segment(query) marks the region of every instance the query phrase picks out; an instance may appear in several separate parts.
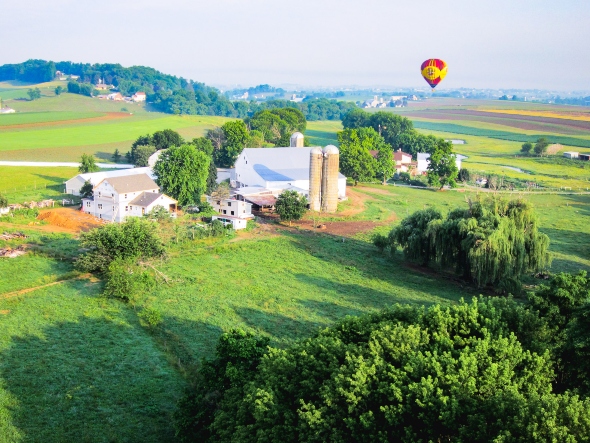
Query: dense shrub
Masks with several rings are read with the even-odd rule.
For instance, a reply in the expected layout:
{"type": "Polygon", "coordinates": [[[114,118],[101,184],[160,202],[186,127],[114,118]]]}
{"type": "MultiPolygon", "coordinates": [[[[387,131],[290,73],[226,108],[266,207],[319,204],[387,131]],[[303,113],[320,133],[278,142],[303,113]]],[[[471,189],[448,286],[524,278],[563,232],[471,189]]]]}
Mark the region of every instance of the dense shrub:
{"type": "Polygon", "coordinates": [[[448,307],[434,306],[429,309],[398,305],[380,313],[346,320],[286,349],[266,348],[266,344],[247,334],[223,335],[215,359],[204,363],[195,381],[180,403],[175,417],[179,437],[186,442],[390,442],[502,442],[589,441],[590,423],[590,401],[567,392],[555,395],[551,388],[555,378],[548,340],[547,323],[535,311],[509,299],[481,299],[448,307]]]}
{"type": "Polygon", "coordinates": [[[81,234],[80,238],[81,246],[88,250],[76,261],[76,267],[81,270],[91,272],[105,272],[113,260],[120,259],[142,259],[154,257],[160,257],[164,255],[164,247],[157,231],[157,224],[148,220],[132,217],[123,223],[112,223],[81,234]]]}

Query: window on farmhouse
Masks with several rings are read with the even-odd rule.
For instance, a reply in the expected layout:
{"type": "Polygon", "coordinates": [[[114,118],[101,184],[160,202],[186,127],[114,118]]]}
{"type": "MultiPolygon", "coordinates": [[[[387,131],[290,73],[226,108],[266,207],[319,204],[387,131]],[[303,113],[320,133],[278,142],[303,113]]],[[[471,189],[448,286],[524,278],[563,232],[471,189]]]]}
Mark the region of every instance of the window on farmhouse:
{"type": "Polygon", "coordinates": [[[102,204],[98,204],[98,209],[102,209],[102,204]]]}
{"type": "Polygon", "coordinates": [[[225,210],[223,210],[223,214],[227,214],[227,211],[225,210]]]}
{"type": "Polygon", "coordinates": [[[126,195],[125,193],[124,198],[127,199],[127,194],[126,195]]]}
{"type": "Polygon", "coordinates": [[[231,211],[231,215],[234,215],[234,211],[231,211]]]}
{"type": "Polygon", "coordinates": [[[126,206],[125,209],[125,211],[128,211],[128,208],[130,207],[126,206]]]}

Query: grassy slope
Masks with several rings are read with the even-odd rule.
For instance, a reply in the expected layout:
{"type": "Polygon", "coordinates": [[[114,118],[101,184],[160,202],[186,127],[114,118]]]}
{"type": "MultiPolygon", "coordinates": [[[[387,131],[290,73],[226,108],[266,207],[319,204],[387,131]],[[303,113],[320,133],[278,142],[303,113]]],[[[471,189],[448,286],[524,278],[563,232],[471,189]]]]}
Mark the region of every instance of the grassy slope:
{"type": "Polygon", "coordinates": [[[39,123],[64,121],[69,120],[84,119],[103,116],[107,114],[96,112],[52,111],[48,112],[31,112],[10,114],[0,115],[0,128],[5,129],[19,129],[17,128],[11,128],[11,126],[18,125],[39,123]]]}

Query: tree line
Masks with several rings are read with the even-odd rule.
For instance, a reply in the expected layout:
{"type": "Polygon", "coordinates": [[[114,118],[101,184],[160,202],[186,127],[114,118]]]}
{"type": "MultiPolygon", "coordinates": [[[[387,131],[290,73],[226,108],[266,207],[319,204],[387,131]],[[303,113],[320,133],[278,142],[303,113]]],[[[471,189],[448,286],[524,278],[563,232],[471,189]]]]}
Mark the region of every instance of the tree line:
{"type": "MultiPolygon", "coordinates": [[[[55,62],[40,60],[30,60],[24,63],[0,66],[0,81],[9,80],[19,80],[33,82],[43,82],[53,80],[57,71],[70,75],[78,75],[78,80],[68,83],[68,92],[90,96],[97,95],[93,85],[98,84],[100,80],[117,88],[122,95],[128,96],[140,91],[145,92],[148,100],[153,107],[161,112],[175,114],[208,115],[242,118],[252,116],[260,111],[281,108],[291,108],[299,110],[305,115],[307,120],[340,120],[350,110],[357,107],[354,103],[321,98],[308,100],[300,103],[296,103],[281,99],[259,102],[231,101],[217,89],[195,81],[166,74],[149,67],[141,66],[124,67],[119,64],[106,63],[102,64],[75,63],[68,61],[55,62]]],[[[266,84],[261,89],[269,89],[266,84]]]]}
{"type": "Polygon", "coordinates": [[[455,161],[452,144],[440,138],[420,134],[414,129],[412,121],[405,117],[383,111],[371,113],[358,109],[353,109],[345,115],[342,122],[345,130],[338,133],[341,161],[341,172],[356,183],[377,180],[385,182],[393,176],[395,171],[393,160],[393,152],[399,149],[415,158],[418,153],[425,153],[430,154],[427,176],[428,182],[431,186],[442,187],[446,185],[455,187],[458,171],[455,161]]]}

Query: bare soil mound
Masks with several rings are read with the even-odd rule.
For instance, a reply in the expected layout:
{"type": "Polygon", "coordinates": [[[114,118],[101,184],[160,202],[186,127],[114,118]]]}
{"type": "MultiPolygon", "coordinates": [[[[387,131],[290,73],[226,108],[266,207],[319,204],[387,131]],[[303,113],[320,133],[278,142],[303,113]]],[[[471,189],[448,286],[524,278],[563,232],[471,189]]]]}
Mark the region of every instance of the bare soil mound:
{"type": "Polygon", "coordinates": [[[39,220],[45,221],[54,226],[67,229],[72,232],[87,231],[105,224],[92,216],[73,208],[58,208],[41,212],[37,218],[39,220]]]}

